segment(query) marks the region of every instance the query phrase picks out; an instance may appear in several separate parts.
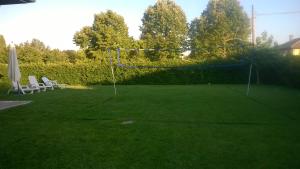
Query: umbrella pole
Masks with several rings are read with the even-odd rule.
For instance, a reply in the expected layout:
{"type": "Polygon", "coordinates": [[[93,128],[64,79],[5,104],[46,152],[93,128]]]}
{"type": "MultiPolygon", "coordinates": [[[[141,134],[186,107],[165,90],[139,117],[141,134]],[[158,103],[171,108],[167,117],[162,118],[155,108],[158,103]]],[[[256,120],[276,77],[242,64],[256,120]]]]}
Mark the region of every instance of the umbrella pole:
{"type": "Polygon", "coordinates": [[[18,91],[18,95],[20,95],[20,86],[19,81],[17,81],[18,91]]]}

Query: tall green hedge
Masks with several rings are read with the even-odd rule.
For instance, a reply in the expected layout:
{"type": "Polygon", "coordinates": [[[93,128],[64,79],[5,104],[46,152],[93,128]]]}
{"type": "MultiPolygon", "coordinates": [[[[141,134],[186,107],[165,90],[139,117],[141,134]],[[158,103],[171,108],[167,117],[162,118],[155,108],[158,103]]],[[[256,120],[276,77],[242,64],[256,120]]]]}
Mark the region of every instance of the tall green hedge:
{"type": "MultiPolygon", "coordinates": [[[[118,85],[119,84],[188,84],[211,83],[245,83],[247,79],[247,73],[248,67],[246,66],[227,68],[210,68],[204,69],[204,65],[194,65],[187,67],[180,66],[173,68],[143,68],[131,69],[118,67],[114,64],[114,70],[118,85]]],[[[106,63],[85,62],[83,63],[78,63],[74,64],[68,63],[48,64],[38,63],[20,65],[20,69],[22,74],[21,84],[28,84],[28,75],[34,75],[40,80],[42,76],[46,76],[50,79],[55,79],[61,83],[72,84],[81,84],[85,85],[94,84],[112,84],[112,78],[110,65],[106,63]]],[[[7,75],[7,65],[0,65],[1,74],[3,75],[2,80],[8,82],[7,75]]]]}
{"type": "MultiPolygon", "coordinates": [[[[94,63],[78,63],[74,64],[70,63],[56,63],[50,64],[36,63],[31,64],[24,64],[20,65],[21,74],[22,74],[21,82],[25,84],[28,82],[28,75],[35,75],[39,79],[44,76],[48,77],[50,79],[55,79],[61,83],[72,84],[91,84],[104,82],[108,81],[109,76],[108,71],[110,70],[108,66],[94,63]]],[[[0,67],[1,72],[4,76],[3,80],[7,80],[7,65],[2,64],[0,67]]]]}
{"type": "MultiPolygon", "coordinates": [[[[212,65],[225,65],[230,63],[222,61],[222,62],[195,64],[197,63],[186,65],[178,65],[174,68],[158,68],[139,68],[135,69],[118,67],[114,65],[115,76],[118,84],[190,84],[213,83],[247,83],[249,70],[249,65],[247,64],[239,66],[219,67],[209,67],[212,65]]],[[[40,80],[42,76],[46,76],[50,79],[55,79],[61,83],[72,84],[90,85],[91,84],[112,84],[112,78],[110,64],[107,62],[103,62],[99,63],[90,61],[88,62],[82,62],[74,64],[70,63],[58,63],[46,64],[40,63],[24,64],[20,65],[22,76],[21,84],[28,84],[28,75],[35,75],[40,80]]],[[[262,57],[257,59],[257,62],[254,67],[252,75],[252,82],[255,82],[256,78],[256,68],[258,68],[260,82],[264,84],[274,84],[285,85],[300,88],[300,58],[290,57],[291,58],[275,57],[270,57],[264,58],[262,57]],[[260,58],[263,61],[259,61],[260,58]]],[[[9,81],[7,75],[7,65],[3,64],[0,64],[0,81],[1,85],[5,84],[9,85],[9,81]]]]}

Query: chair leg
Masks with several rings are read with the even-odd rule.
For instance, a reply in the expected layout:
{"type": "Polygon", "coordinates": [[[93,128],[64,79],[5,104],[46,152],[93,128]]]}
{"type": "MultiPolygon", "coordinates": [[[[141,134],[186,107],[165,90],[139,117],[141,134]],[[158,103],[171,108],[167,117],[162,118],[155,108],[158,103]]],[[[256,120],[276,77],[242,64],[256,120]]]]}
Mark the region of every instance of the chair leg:
{"type": "Polygon", "coordinates": [[[22,94],[25,95],[23,94],[27,94],[21,89],[20,89],[22,94]]]}

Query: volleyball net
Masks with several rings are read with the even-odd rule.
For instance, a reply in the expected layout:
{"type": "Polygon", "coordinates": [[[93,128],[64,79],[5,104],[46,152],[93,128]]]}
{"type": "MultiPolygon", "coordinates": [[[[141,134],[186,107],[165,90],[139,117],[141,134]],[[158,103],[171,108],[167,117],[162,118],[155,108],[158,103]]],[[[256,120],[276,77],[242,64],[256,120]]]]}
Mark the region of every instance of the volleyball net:
{"type": "MultiPolygon", "coordinates": [[[[154,75],[150,76],[154,79],[159,79],[157,78],[161,77],[159,83],[163,82],[163,84],[175,84],[178,82],[180,84],[185,84],[226,83],[234,83],[247,84],[247,96],[249,93],[252,73],[252,60],[244,58],[242,59],[236,59],[219,61],[203,62],[187,62],[183,61],[179,63],[173,64],[169,64],[169,61],[174,59],[170,58],[164,60],[153,62],[150,61],[141,63],[133,61],[131,61],[135,58],[129,60],[129,62],[127,57],[122,57],[122,52],[125,56],[129,52],[133,52],[137,53],[141,52],[150,51],[154,52],[157,51],[170,51],[183,52],[183,49],[133,49],[117,48],[112,55],[111,50],[108,50],[111,60],[112,78],[113,76],[114,86],[116,81],[115,77],[119,77],[114,75],[114,67],[123,71],[150,72],[154,75]],[[180,83],[181,77],[185,82],[180,83]],[[174,83],[174,80],[169,82],[169,79],[176,79],[174,83]],[[170,78],[166,76],[173,76],[170,78]]],[[[137,78],[145,78],[138,74],[137,78]]],[[[138,83],[142,80],[134,80],[138,83]]],[[[148,74],[149,77],[148,80],[152,80],[148,74]]],[[[154,80],[152,84],[156,84],[154,80]]],[[[115,90],[116,93],[116,87],[115,90]]]]}

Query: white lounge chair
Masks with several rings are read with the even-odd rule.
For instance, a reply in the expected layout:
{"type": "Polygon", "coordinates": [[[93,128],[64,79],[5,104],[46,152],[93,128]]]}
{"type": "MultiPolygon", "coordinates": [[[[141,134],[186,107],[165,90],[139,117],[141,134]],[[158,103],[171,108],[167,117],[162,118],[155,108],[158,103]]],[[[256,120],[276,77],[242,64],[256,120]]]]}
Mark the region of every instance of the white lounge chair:
{"type": "Polygon", "coordinates": [[[55,88],[65,88],[66,86],[66,84],[60,84],[55,80],[50,80],[46,77],[42,77],[42,81],[43,81],[45,85],[51,86],[55,88]]]}
{"type": "Polygon", "coordinates": [[[38,82],[35,76],[28,76],[29,83],[29,87],[32,88],[41,89],[39,90],[46,91],[47,87],[48,86],[46,86],[42,83],[38,83],[38,82]]]}
{"type": "Polygon", "coordinates": [[[27,85],[21,85],[20,83],[13,81],[12,82],[12,88],[8,90],[8,94],[10,94],[12,92],[21,92],[19,93],[24,94],[28,93],[33,94],[34,90],[35,91],[39,92],[40,90],[36,88],[31,88],[27,85]]]}
{"type": "Polygon", "coordinates": [[[50,89],[53,90],[54,90],[54,87],[57,87],[50,81],[45,80],[45,77],[42,77],[42,80],[45,86],[50,89]]]}

